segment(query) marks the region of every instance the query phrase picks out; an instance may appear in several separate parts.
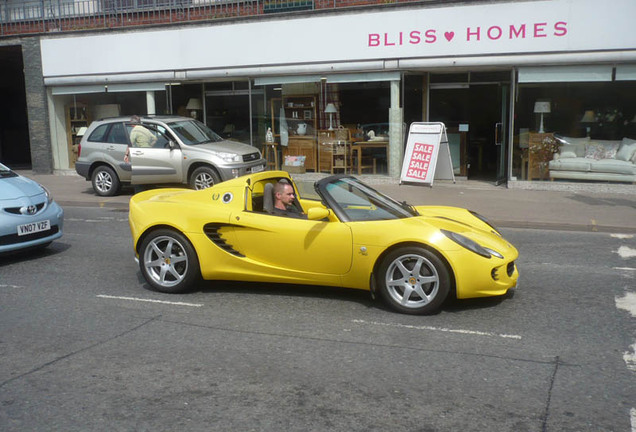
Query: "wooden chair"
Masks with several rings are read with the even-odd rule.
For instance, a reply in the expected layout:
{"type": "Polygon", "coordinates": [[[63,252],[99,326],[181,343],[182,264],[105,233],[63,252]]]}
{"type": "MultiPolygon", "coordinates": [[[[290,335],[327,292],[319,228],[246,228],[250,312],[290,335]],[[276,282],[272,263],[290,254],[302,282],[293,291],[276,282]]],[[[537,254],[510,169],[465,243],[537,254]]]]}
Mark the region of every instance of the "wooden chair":
{"type": "Polygon", "coordinates": [[[267,169],[272,169],[277,170],[279,169],[278,154],[278,144],[274,142],[275,143],[265,143],[264,146],[264,155],[263,155],[267,162],[267,169]]]}

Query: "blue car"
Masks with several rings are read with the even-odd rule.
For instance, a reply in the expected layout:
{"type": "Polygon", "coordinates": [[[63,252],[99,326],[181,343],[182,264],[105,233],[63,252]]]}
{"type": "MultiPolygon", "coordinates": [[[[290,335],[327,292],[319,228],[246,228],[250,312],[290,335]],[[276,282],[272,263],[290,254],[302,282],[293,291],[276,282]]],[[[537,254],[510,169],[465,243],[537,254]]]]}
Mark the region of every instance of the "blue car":
{"type": "Polygon", "coordinates": [[[63,233],[63,209],[53,201],[51,194],[39,183],[19,175],[0,163],[0,254],[32,248],[46,248],[52,241],[61,237],[63,233]]]}

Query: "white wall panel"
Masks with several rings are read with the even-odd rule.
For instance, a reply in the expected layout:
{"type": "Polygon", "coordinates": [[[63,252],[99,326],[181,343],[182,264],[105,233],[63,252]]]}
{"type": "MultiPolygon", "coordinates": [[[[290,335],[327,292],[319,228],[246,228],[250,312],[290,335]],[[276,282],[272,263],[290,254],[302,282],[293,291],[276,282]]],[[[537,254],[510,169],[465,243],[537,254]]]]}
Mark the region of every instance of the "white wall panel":
{"type": "MultiPolygon", "coordinates": [[[[363,12],[279,19],[264,19],[234,24],[223,24],[165,30],[133,31],[92,35],[52,36],[41,41],[44,77],[66,77],[108,74],[143,74],[165,71],[177,73],[207,69],[226,70],[230,76],[232,68],[259,68],[301,65],[305,71],[313,64],[380,60],[440,58],[446,61],[454,56],[483,58],[484,65],[497,56],[545,53],[580,53],[583,62],[586,52],[634,51],[636,47],[636,32],[632,31],[636,9],[636,0],[614,0],[599,7],[598,0],[552,0],[440,7],[419,7],[363,12]]],[[[394,60],[386,64],[398,65],[394,60]]]]}

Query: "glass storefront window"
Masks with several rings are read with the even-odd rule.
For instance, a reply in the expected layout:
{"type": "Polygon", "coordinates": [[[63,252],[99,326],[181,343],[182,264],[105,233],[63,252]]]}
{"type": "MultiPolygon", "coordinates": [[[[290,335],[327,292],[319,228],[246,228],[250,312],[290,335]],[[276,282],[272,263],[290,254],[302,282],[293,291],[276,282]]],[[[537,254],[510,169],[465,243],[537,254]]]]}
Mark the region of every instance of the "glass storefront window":
{"type": "Polygon", "coordinates": [[[275,85],[255,86],[263,91],[267,113],[263,128],[259,128],[259,142],[263,146],[267,129],[271,127],[279,154],[278,160],[283,164],[286,156],[301,158],[303,170],[318,172],[345,172],[357,172],[359,166],[362,173],[387,173],[388,161],[389,131],[390,85],[389,81],[332,83],[321,81],[275,85]],[[358,143],[369,143],[370,141],[378,145],[365,147],[363,151],[357,151],[358,143]],[[343,151],[348,157],[336,157],[343,151]]]}
{"type": "Polygon", "coordinates": [[[515,123],[513,153],[513,175],[520,180],[542,180],[559,179],[605,181],[620,181],[620,175],[608,175],[593,168],[575,167],[573,160],[562,160],[558,163],[549,162],[560,158],[565,149],[566,159],[570,156],[583,158],[580,162],[584,165],[596,160],[609,158],[619,150],[624,138],[636,139],[636,107],[633,102],[636,98],[636,81],[610,81],[594,83],[587,82],[520,84],[515,112],[515,123]],[[608,151],[593,153],[599,146],[608,151]],[[563,145],[576,145],[572,149],[563,145]],[[543,130],[541,120],[543,116],[543,130]]]}

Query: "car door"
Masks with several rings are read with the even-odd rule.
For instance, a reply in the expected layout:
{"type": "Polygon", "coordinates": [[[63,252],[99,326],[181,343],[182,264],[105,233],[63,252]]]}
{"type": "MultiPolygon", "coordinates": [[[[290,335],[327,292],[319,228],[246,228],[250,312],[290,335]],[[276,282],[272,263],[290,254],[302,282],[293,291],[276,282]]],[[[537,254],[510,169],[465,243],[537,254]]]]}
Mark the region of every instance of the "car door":
{"type": "Polygon", "coordinates": [[[270,271],[282,277],[310,278],[312,274],[341,276],[350,271],[352,259],[352,233],[347,225],[339,222],[317,221],[272,215],[259,212],[243,211],[233,216],[234,236],[240,251],[249,259],[276,268],[270,271]]]}
{"type": "MultiPolygon", "coordinates": [[[[107,124],[100,126],[109,127],[107,133],[103,139],[105,143],[104,150],[105,157],[110,165],[117,168],[117,173],[121,181],[130,181],[131,172],[130,169],[130,164],[126,163],[124,159],[127,150],[129,146],[129,142],[126,130],[124,124],[121,122],[117,122],[109,125],[107,124]]],[[[96,131],[98,132],[99,127],[96,131]]]]}
{"type": "Polygon", "coordinates": [[[170,137],[165,128],[159,125],[143,123],[141,125],[127,124],[127,131],[130,136],[135,127],[143,127],[151,133],[155,138],[154,142],[150,143],[150,147],[142,146],[131,140],[130,156],[132,171],[131,184],[152,184],[181,183],[183,176],[183,169],[182,152],[177,143],[170,137]]]}

